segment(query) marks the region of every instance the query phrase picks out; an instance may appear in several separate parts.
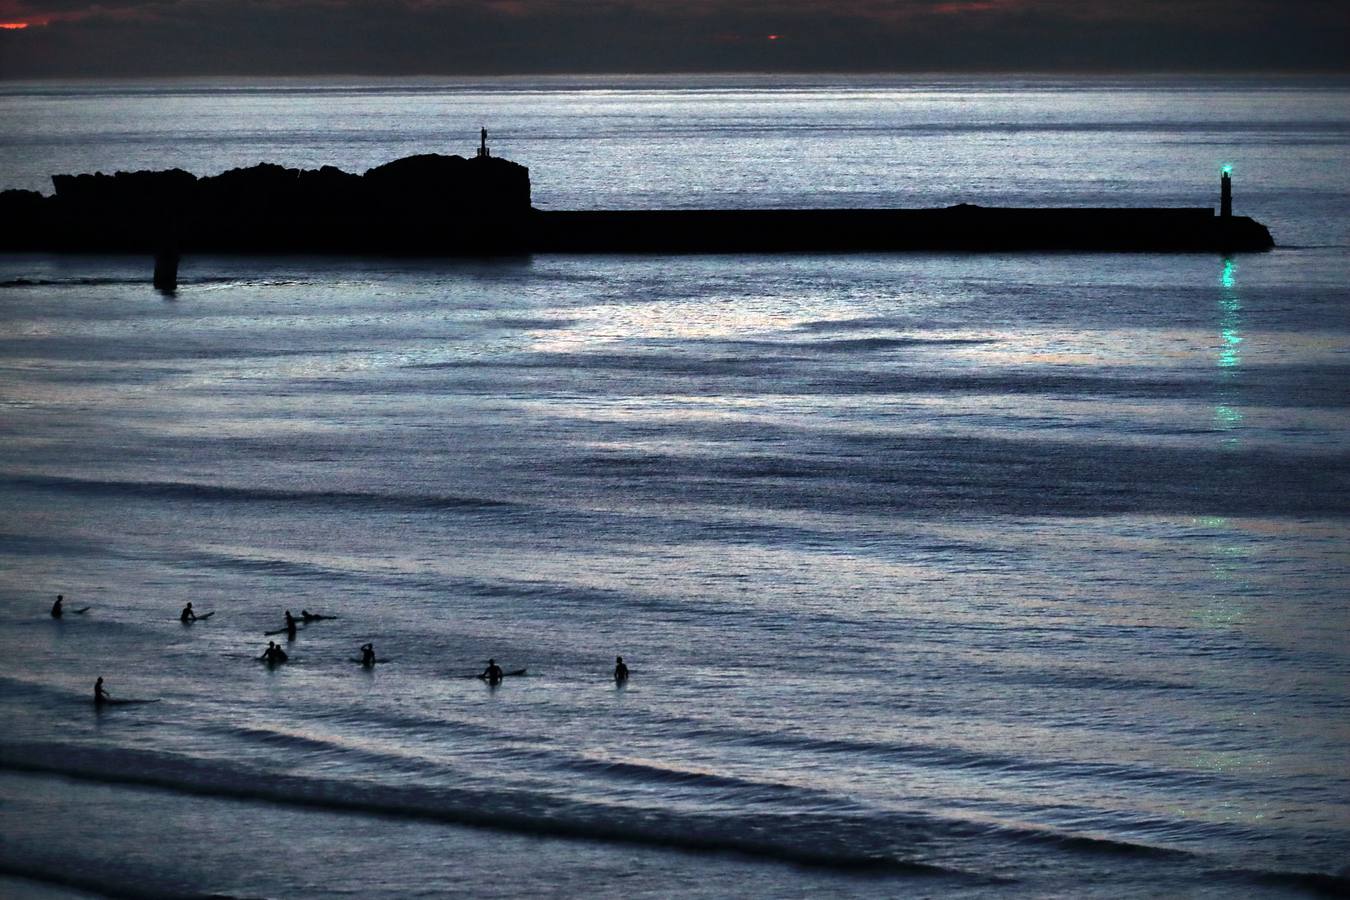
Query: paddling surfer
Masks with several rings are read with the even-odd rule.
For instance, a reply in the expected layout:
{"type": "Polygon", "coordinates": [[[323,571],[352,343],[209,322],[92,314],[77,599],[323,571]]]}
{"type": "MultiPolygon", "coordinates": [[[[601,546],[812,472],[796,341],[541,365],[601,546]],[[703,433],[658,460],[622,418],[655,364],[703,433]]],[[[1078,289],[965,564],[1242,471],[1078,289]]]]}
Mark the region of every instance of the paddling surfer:
{"type": "Polygon", "coordinates": [[[63,617],[63,595],[58,595],[51,609],[50,614],[52,618],[59,619],[63,617]]]}
{"type": "Polygon", "coordinates": [[[305,623],[326,619],[334,617],[316,613],[312,613],[305,609],[302,609],[301,620],[305,623]]]}
{"type": "Polygon", "coordinates": [[[617,684],[622,685],[629,679],[629,670],[624,661],[622,656],[617,656],[614,671],[614,679],[617,684]]]}
{"type": "Polygon", "coordinates": [[[197,620],[197,616],[193,610],[193,606],[190,600],[180,614],[180,621],[185,625],[197,620]]]}
{"type": "Polygon", "coordinates": [[[493,685],[500,684],[504,674],[502,668],[496,664],[495,659],[489,659],[487,667],[479,677],[485,680],[488,684],[493,685]]]}
{"type": "Polygon", "coordinates": [[[104,679],[101,676],[97,678],[94,688],[94,702],[96,706],[101,706],[113,699],[103,686],[104,679]]]}
{"type": "Polygon", "coordinates": [[[361,657],[361,665],[365,667],[373,667],[376,661],[376,657],[373,648],[373,643],[366,643],[360,647],[361,657]]]}

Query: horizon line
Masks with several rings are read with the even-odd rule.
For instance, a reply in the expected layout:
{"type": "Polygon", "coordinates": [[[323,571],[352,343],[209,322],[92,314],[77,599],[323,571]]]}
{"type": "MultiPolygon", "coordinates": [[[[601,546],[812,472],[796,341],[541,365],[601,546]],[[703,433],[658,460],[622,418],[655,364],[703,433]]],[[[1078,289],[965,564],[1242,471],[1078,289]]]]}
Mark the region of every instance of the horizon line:
{"type": "Polygon", "coordinates": [[[445,79],[485,80],[587,78],[738,77],[836,78],[869,77],[924,78],[929,77],[1118,78],[1308,78],[1312,77],[1350,79],[1350,67],[1343,68],[1275,69],[1168,69],[1103,68],[1099,69],[964,68],[942,69],[821,69],[817,70],[723,69],[683,69],[640,71],[602,70],[571,71],[374,73],[361,71],[320,71],[304,73],[225,72],[199,73],[85,74],[22,76],[0,75],[0,84],[42,83],[259,80],[285,81],[355,79],[378,81],[403,81],[445,79]]]}

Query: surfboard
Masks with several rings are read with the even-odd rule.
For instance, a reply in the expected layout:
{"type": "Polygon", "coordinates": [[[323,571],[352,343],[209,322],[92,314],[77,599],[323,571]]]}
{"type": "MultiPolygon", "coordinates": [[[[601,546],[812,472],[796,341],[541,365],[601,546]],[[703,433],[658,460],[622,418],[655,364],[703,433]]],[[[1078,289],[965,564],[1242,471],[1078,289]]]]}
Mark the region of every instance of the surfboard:
{"type": "Polygon", "coordinates": [[[74,610],[68,611],[73,614],[83,614],[89,611],[93,607],[87,606],[86,607],[74,610]]]}
{"type": "MultiPolygon", "coordinates": [[[[502,677],[517,677],[527,675],[528,670],[524,668],[516,670],[502,672],[502,677]]],[[[475,678],[486,681],[488,680],[485,673],[479,673],[468,677],[475,678]]]]}
{"type": "Polygon", "coordinates": [[[116,698],[110,698],[101,702],[95,701],[95,706],[120,705],[118,706],[129,705],[141,705],[161,702],[160,698],[152,699],[136,699],[130,698],[126,699],[116,698]]]}
{"type": "MultiPolygon", "coordinates": [[[[382,657],[378,657],[373,661],[376,663],[384,663],[391,662],[392,658],[382,657]]],[[[351,662],[361,664],[363,664],[363,660],[359,658],[349,658],[351,662]]]]}
{"type": "MultiPolygon", "coordinates": [[[[286,633],[290,630],[286,626],[281,628],[264,632],[264,636],[273,636],[286,633]]],[[[299,623],[297,623],[297,630],[299,626],[299,623]]]]}

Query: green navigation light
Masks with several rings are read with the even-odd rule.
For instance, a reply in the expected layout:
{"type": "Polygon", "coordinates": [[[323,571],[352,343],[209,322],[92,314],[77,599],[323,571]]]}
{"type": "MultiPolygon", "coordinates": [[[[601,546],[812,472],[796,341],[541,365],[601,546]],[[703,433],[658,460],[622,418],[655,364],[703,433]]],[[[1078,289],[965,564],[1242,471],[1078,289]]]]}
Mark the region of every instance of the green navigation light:
{"type": "Polygon", "coordinates": [[[1232,165],[1224,163],[1221,167],[1221,171],[1222,175],[1227,176],[1231,176],[1232,172],[1232,165]]]}

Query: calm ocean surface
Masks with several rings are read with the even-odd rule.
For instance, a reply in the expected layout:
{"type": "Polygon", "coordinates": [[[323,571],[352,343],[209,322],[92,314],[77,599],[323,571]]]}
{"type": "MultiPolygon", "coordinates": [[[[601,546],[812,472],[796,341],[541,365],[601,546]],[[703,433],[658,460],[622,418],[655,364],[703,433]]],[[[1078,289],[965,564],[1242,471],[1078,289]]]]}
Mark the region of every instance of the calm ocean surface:
{"type": "Polygon", "coordinates": [[[50,173],[180,166],[202,175],[261,161],[360,170],[413,152],[471,153],[483,124],[497,153],[529,166],[540,208],[947,205],[1217,205],[1219,164],[1235,165],[1235,208],[1268,224],[1281,248],[1264,255],[879,255],[533,258],[457,261],[186,258],[176,300],[154,294],[145,258],[0,257],[0,894],[326,898],[332,896],[1296,896],[1350,891],[1350,276],[1350,81],[708,78],[0,86],[0,186],[46,190],[50,173]],[[288,607],[339,616],[299,630],[288,665],[270,671],[254,661],[288,607]],[[470,677],[490,657],[531,674],[493,689],[470,677]],[[95,711],[89,697],[100,674],[115,696],[162,701],[95,711]],[[350,660],[366,640],[391,661],[366,672],[350,660]],[[608,676],[617,653],[634,672],[623,691],[608,676]],[[212,619],[187,628],[176,617],[186,600],[212,619]],[[49,618],[57,592],[87,615],[49,618]]]}

